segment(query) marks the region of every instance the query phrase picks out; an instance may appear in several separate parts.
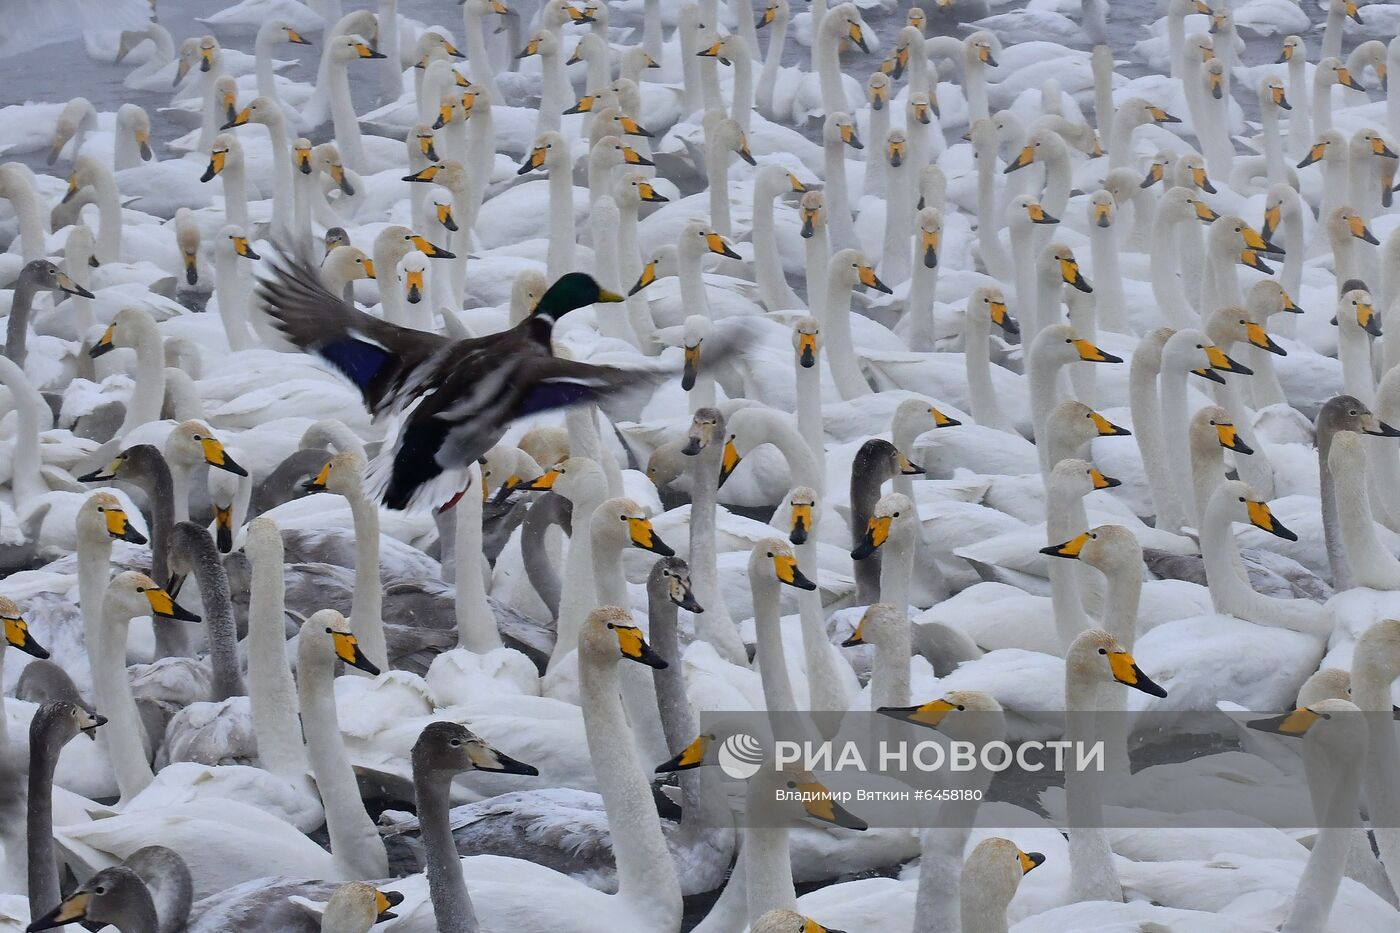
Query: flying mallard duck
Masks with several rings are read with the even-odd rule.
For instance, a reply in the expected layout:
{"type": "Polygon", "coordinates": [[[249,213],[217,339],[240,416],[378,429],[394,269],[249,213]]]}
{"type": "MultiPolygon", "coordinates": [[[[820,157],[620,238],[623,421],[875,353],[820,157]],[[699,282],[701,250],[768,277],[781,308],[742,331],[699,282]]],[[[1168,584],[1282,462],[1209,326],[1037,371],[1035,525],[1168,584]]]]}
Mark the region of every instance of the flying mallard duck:
{"type": "Polygon", "coordinates": [[[272,262],[273,276],[259,281],[259,297],[280,331],[297,347],[320,356],[358,387],[372,416],[389,416],[396,428],[371,468],[369,480],[385,505],[394,510],[441,504],[463,488],[466,465],[485,454],[515,418],[605,396],[656,378],[659,373],[595,365],[554,357],[550,342],[554,321],[570,311],[597,302],[622,302],[625,297],[601,288],[591,276],[580,272],[563,275],[546,291],[530,316],[505,332],[455,341],[442,336],[395,325],[358,310],[325,289],[315,268],[299,260],[272,262]]]}

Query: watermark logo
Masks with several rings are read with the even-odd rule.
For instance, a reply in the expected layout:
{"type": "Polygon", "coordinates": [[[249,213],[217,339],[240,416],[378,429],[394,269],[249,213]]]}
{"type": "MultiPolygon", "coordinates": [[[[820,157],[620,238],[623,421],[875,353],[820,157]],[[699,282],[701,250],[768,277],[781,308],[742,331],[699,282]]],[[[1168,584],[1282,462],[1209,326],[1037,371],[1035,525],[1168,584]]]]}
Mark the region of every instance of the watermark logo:
{"type": "Polygon", "coordinates": [[[724,739],[717,754],[718,764],[725,775],[736,780],[748,780],[758,773],[763,761],[763,745],[758,739],[748,733],[733,733],[724,739]]]}

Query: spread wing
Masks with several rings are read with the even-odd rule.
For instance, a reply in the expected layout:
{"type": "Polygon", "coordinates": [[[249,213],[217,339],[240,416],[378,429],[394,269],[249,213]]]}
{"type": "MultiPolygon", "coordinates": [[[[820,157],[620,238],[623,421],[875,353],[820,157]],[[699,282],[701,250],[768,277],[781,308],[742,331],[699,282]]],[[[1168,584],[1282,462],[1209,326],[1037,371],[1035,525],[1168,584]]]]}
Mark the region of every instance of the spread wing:
{"type": "Polygon", "coordinates": [[[367,408],[378,416],[411,373],[451,343],[442,336],[398,326],[365,313],[330,293],[323,285],[318,271],[302,259],[284,258],[271,261],[272,276],[259,279],[258,296],[275,325],[296,347],[321,357],[359,388],[367,408]]]}
{"type": "Polygon", "coordinates": [[[526,352],[504,357],[492,357],[489,366],[457,365],[440,373],[437,382],[421,385],[416,402],[405,410],[396,431],[371,467],[369,482],[372,495],[380,495],[386,506],[397,509],[439,506],[461,490],[465,482],[465,466],[481,457],[498,442],[508,425],[517,418],[588,401],[599,401],[628,390],[645,391],[668,376],[666,372],[632,370],[556,358],[539,353],[526,352]]]}

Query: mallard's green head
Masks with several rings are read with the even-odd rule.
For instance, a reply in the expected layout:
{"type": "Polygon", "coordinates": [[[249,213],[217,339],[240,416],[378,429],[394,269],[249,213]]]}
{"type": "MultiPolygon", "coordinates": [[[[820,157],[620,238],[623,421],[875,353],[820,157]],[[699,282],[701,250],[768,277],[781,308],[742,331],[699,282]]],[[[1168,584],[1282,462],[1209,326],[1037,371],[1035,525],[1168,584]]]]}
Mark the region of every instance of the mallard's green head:
{"type": "Polygon", "coordinates": [[[621,302],[626,300],[624,296],[600,287],[593,277],[585,273],[573,272],[564,275],[554,282],[542,296],[534,310],[534,315],[556,319],[571,311],[594,303],[621,302]]]}

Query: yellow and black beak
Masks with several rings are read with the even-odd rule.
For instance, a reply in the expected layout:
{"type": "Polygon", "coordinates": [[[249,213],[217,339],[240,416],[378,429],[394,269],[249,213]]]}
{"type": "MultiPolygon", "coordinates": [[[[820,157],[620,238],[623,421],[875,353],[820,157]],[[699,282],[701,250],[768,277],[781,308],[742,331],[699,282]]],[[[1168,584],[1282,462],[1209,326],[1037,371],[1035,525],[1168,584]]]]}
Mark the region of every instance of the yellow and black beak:
{"type": "Polygon", "coordinates": [[[704,57],[715,58],[727,66],[731,64],[730,60],[724,57],[720,54],[722,50],[722,40],[715,42],[713,45],[696,53],[698,57],[704,57]]]}
{"type": "Polygon", "coordinates": [[[628,292],[629,296],[637,294],[652,283],[657,280],[657,261],[654,260],[647,263],[644,267],[637,281],[628,292]]]}
{"type": "Polygon", "coordinates": [[[640,199],[644,202],[651,203],[660,203],[669,202],[669,198],[658,193],[650,183],[644,182],[638,183],[638,191],[640,199]]]}
{"type": "Polygon", "coordinates": [[[893,294],[892,290],[878,278],[873,267],[861,264],[858,270],[858,277],[861,284],[878,292],[885,294],[893,294]]]}
{"type": "Polygon", "coordinates": [[[130,524],[129,518],[125,511],[119,508],[107,507],[102,509],[107,531],[111,538],[139,545],[147,543],[147,539],[130,524]]]}
{"type": "Polygon", "coordinates": [[[1144,189],[1149,188],[1164,178],[1164,165],[1160,162],[1154,162],[1150,167],[1147,174],[1144,179],[1140,184],[1140,188],[1144,189]]]}
{"type": "Polygon", "coordinates": [[[1117,682],[1134,688],[1150,695],[1162,698],[1167,696],[1167,691],[1148,677],[1137,664],[1130,653],[1126,651],[1107,651],[1099,649],[1107,655],[1113,678],[1117,682]]]}
{"type": "Polygon", "coordinates": [[[326,490],[330,472],[332,468],[332,464],[327,462],[313,478],[302,483],[301,488],[310,492],[320,492],[326,490]]]}
{"type": "Polygon", "coordinates": [[[1378,136],[1373,136],[1371,140],[1371,147],[1374,155],[1381,157],[1393,159],[1397,158],[1396,154],[1390,148],[1382,138],[1378,136]]]}
{"type": "Polygon", "coordinates": [[[1002,301],[990,301],[989,306],[989,312],[992,322],[1002,329],[1007,335],[1015,335],[1020,333],[1019,324],[1009,312],[1006,304],[1002,301]]]}
{"type": "Polygon", "coordinates": [[[851,552],[852,560],[864,560],[876,552],[888,539],[893,519],[889,516],[871,517],[867,522],[867,527],[861,540],[851,552]]]}
{"type": "Polygon", "coordinates": [[[441,129],[452,122],[456,108],[453,100],[449,99],[440,104],[437,117],[432,126],[433,130],[441,129]]]}
{"type": "Polygon", "coordinates": [[[303,37],[295,30],[290,27],[284,29],[289,43],[303,45],[312,45],[313,43],[303,37]]]}
{"type": "Polygon", "coordinates": [[[474,769],[487,772],[532,776],[538,776],[540,771],[534,766],[514,759],[485,743],[478,741],[466,743],[466,753],[474,769]]]}
{"type": "Polygon", "coordinates": [[[722,452],[721,467],[717,486],[721,488],[740,463],[742,459],[731,437],[726,443],[722,452]]]}
{"type": "Polygon", "coordinates": [[[103,335],[98,341],[89,351],[90,358],[97,358],[115,349],[114,339],[115,323],[107,328],[103,335]]]}
{"type": "Polygon", "coordinates": [[[1156,124],[1173,124],[1181,122],[1180,118],[1175,117],[1161,108],[1153,106],[1148,108],[1148,113],[1156,124]]]}
{"type": "Polygon", "coordinates": [[[1077,261],[1072,258],[1059,260],[1061,268],[1063,282],[1084,293],[1092,293],[1093,289],[1080,270],[1077,261]]]}
{"type": "Polygon", "coordinates": [[[248,476],[247,471],[233,460],[227,453],[223,445],[217,438],[203,436],[200,441],[206,464],[240,476],[248,476]]]}
{"type": "Polygon", "coordinates": [[[1276,85],[1271,88],[1270,95],[1272,101],[1274,105],[1285,111],[1292,111],[1292,105],[1287,99],[1285,91],[1282,85],[1276,85]]]}
{"type": "Polygon", "coordinates": [[[1030,165],[1035,161],[1035,151],[1034,146],[1028,145],[1023,148],[1015,159],[1003,169],[1003,174],[1008,174],[1030,165]]]}
{"type": "Polygon", "coordinates": [[[411,305],[421,303],[425,289],[424,276],[422,270],[415,269],[408,272],[405,277],[406,299],[411,305]]]}
{"type": "Polygon", "coordinates": [[[1234,424],[1227,422],[1211,422],[1217,434],[1218,441],[1221,447],[1243,455],[1251,455],[1254,451],[1243,440],[1234,424]]]}
{"type": "Polygon", "coordinates": [[[921,235],[921,244],[923,263],[926,268],[936,268],[938,264],[938,253],[941,237],[941,230],[924,230],[921,235]]]}
{"type": "Polygon", "coordinates": [[[1090,532],[1085,532],[1069,540],[1057,545],[1048,546],[1040,549],[1040,553],[1050,556],[1072,559],[1078,559],[1084,546],[1095,536],[1090,532]]]}
{"type": "Polygon", "coordinates": [[[1211,369],[1219,371],[1244,375],[1253,375],[1253,370],[1234,360],[1214,345],[1209,345],[1204,348],[1211,369]]]}
{"type": "Polygon", "coordinates": [[[40,659],[46,659],[51,656],[30,634],[27,623],[21,616],[0,616],[0,621],[3,625],[4,640],[7,645],[40,659]]]}
{"type": "Polygon", "coordinates": [[[803,333],[799,335],[797,348],[799,365],[803,368],[811,368],[816,364],[817,360],[818,347],[816,334],[803,333]]]}
{"type": "Polygon", "coordinates": [[[1224,78],[1223,73],[1212,73],[1208,74],[1207,81],[1210,92],[1213,99],[1218,100],[1223,99],[1224,93],[1224,78]]]}
{"type": "Polygon", "coordinates": [[[426,257],[437,259],[451,259],[456,258],[454,253],[433,244],[421,236],[415,234],[411,236],[410,241],[415,248],[424,253],[426,257]]]}
{"type": "Polygon", "coordinates": [[[1348,224],[1349,230],[1352,236],[1373,245],[1379,245],[1379,241],[1368,228],[1360,215],[1353,214],[1348,217],[1348,224]]]}
{"type": "Polygon", "coordinates": [[[188,59],[181,57],[178,62],[175,78],[172,82],[172,87],[177,86],[185,77],[189,73],[191,66],[188,59]]]}
{"type": "Polygon", "coordinates": [[[94,713],[90,713],[80,708],[79,713],[79,730],[94,742],[97,738],[96,730],[108,722],[107,717],[94,713]]]}
{"type": "Polygon", "coordinates": [[[1373,436],[1386,437],[1400,437],[1400,431],[1381,420],[1372,416],[1368,416],[1363,421],[1363,433],[1373,436]]]}
{"type": "Polygon", "coordinates": [[[436,214],[439,224],[452,233],[459,230],[452,213],[452,204],[438,204],[436,207],[436,214]]]}
{"type": "Polygon", "coordinates": [[[1105,437],[1120,436],[1131,436],[1132,431],[1112,423],[1096,411],[1092,411],[1087,415],[1095,426],[1099,436],[1105,437]]]}
{"type": "Polygon", "coordinates": [[[811,239],[815,234],[815,228],[819,213],[816,209],[803,208],[800,212],[802,223],[800,234],[805,239],[811,239]]]}
{"type": "Polygon", "coordinates": [[[144,161],[150,161],[153,156],[153,152],[150,146],[149,139],[149,132],[146,130],[138,130],[133,133],[138,147],[140,158],[144,161]]]}
{"type": "Polygon", "coordinates": [[[397,906],[404,901],[404,895],[396,891],[385,891],[376,889],[375,907],[377,912],[374,923],[378,923],[397,918],[398,915],[392,912],[392,908],[397,906]]]}
{"type": "Polygon", "coordinates": [[[251,108],[245,108],[234,116],[221,126],[221,130],[227,130],[239,126],[245,125],[250,121],[252,114],[251,108]]]}
{"type": "Polygon", "coordinates": [[[807,815],[822,822],[853,830],[862,831],[868,828],[868,824],[843,808],[829,790],[821,784],[814,781],[806,782],[789,782],[788,786],[799,793],[803,807],[807,815]]]}
{"type": "MultiPolygon", "coordinates": [[[[740,158],[753,167],[757,165],[756,160],[752,154],[746,138],[741,139],[736,151],[740,158]]],[[[648,133],[644,135],[652,135],[648,133]]]]}
{"type": "Polygon", "coordinates": [[[1346,67],[1341,67],[1336,70],[1336,78],[1338,83],[1348,88],[1359,91],[1365,90],[1354,78],[1346,67]]]}
{"type": "Polygon", "coordinates": [[[1328,146],[1327,142],[1318,142],[1312,146],[1307,155],[1298,163],[1297,167],[1300,168],[1306,167],[1319,161],[1325,156],[1328,146]]]}
{"type": "Polygon", "coordinates": [[[531,151],[529,155],[517,171],[517,175],[524,175],[531,171],[539,169],[544,166],[547,153],[546,147],[542,146],[535,146],[531,151]]]}
{"type": "Polygon", "coordinates": [[[226,554],[232,551],[233,536],[232,505],[227,506],[215,506],[216,543],[219,551],[226,554]]]}
{"type": "Polygon", "coordinates": [[[201,617],[179,606],[167,590],[157,587],[145,589],[144,593],[152,610],[153,615],[159,618],[180,621],[196,623],[202,621],[201,617]]]}
{"type": "MultiPolygon", "coordinates": [[[[648,138],[653,138],[654,134],[643,126],[636,120],[631,117],[624,115],[617,119],[618,125],[629,135],[648,138]]],[[[747,144],[743,144],[741,155],[747,154],[747,144]]],[[[752,164],[752,156],[747,156],[746,160],[752,164]]]]}
{"type": "Polygon", "coordinates": [[[869,53],[869,48],[863,36],[863,31],[861,27],[857,22],[851,21],[848,30],[848,37],[862,52],[869,53]]]}
{"type": "Polygon", "coordinates": [[[356,43],[354,47],[359,58],[364,59],[384,59],[388,57],[384,54],[379,52],[375,49],[364,43],[356,43]]]}
{"type": "Polygon", "coordinates": [[[201,47],[200,52],[200,71],[206,73],[210,71],[213,65],[215,48],[211,47],[201,47]]]}
{"type": "Polygon", "coordinates": [[[705,235],[708,250],[712,253],[717,254],[732,259],[741,259],[741,256],[735,252],[726,239],[718,233],[712,232],[705,235]]]}
{"type": "Polygon", "coordinates": [[[246,236],[235,236],[231,238],[233,243],[235,252],[238,256],[252,260],[259,260],[261,257],[251,247],[246,236]]]}
{"type": "Polygon", "coordinates": [[[298,147],[293,150],[293,158],[294,164],[300,173],[304,175],[309,175],[313,173],[314,169],[312,158],[312,150],[309,148],[302,148],[298,147]]]}
{"type": "Polygon", "coordinates": [[[1022,851],[1018,853],[1018,861],[1022,871],[1023,875],[1028,873],[1045,862],[1046,858],[1044,854],[1037,852],[1026,852],[1022,851]]]}
{"type": "Polygon", "coordinates": [[[222,172],[226,164],[227,158],[227,149],[216,149],[211,152],[210,158],[205,171],[202,175],[200,180],[207,183],[222,172]]]}
{"type": "Polygon", "coordinates": [[[91,895],[86,891],[80,889],[46,914],[38,918],[27,927],[27,931],[39,931],[85,920],[87,916],[87,907],[91,895]]]}
{"type": "Polygon", "coordinates": [[[1286,351],[1273,340],[1262,325],[1246,321],[1245,327],[1249,343],[1253,346],[1281,356],[1287,356],[1286,351]]]}
{"type": "Polygon", "coordinates": [[[575,104],[562,112],[565,114],[574,114],[591,112],[598,98],[598,95],[585,95],[577,100],[575,104]]]}
{"type": "Polygon", "coordinates": [[[1240,260],[1241,264],[1265,274],[1272,274],[1274,270],[1264,262],[1256,251],[1249,249],[1241,251],[1240,260]]]}
{"type": "Polygon", "coordinates": [[[1281,204],[1276,204],[1271,207],[1266,208],[1263,221],[1261,228],[1261,236],[1267,240],[1271,240],[1274,234],[1278,229],[1281,222],[1281,204]]]}
{"type": "Polygon", "coordinates": [[[1290,712],[1277,716],[1252,720],[1247,723],[1248,728],[1274,734],[1292,736],[1303,736],[1316,722],[1330,718],[1330,714],[1316,712],[1306,707],[1300,706],[1290,712]]]}
{"type": "Polygon", "coordinates": [[[106,466],[82,475],[76,479],[80,482],[94,482],[111,480],[116,477],[126,458],[126,454],[120,454],[106,466]]]}
{"type": "Polygon", "coordinates": [[[798,567],[796,557],[783,554],[776,554],[773,558],[776,577],[780,582],[798,589],[812,591],[817,589],[817,585],[803,575],[798,567]]]}
{"type": "Polygon", "coordinates": [[[841,647],[853,647],[867,644],[864,633],[864,625],[865,617],[863,616],[850,636],[841,643],[841,647]]]}
{"type": "Polygon", "coordinates": [[[633,626],[608,623],[608,628],[614,631],[617,637],[621,653],[623,657],[656,669],[666,669],[669,665],[646,641],[640,628],[633,626]]]}
{"type": "Polygon", "coordinates": [[[868,87],[870,104],[872,111],[879,111],[884,109],[887,103],[888,97],[888,91],[886,87],[882,86],[868,87]]]}
{"type": "Polygon", "coordinates": [[[623,160],[625,164],[635,166],[654,166],[654,162],[648,158],[643,156],[630,146],[623,146],[623,160]]]}
{"type": "MultiPolygon", "coordinates": [[[[443,164],[433,164],[427,166],[415,173],[403,177],[401,180],[407,182],[427,183],[432,182],[443,168],[443,164]]],[[[523,170],[517,174],[524,174],[523,170]]],[[[525,171],[529,171],[528,167],[525,171]]]]}
{"type": "Polygon", "coordinates": [[[530,481],[521,483],[519,488],[528,491],[550,491],[561,474],[557,468],[551,468],[541,475],[530,481]]]}
{"type": "Polygon", "coordinates": [[[674,550],[664,543],[655,532],[650,519],[643,517],[626,517],[628,526],[630,542],[636,547],[666,557],[674,556],[674,550]]]}
{"type": "Polygon", "coordinates": [[[762,29],[772,24],[776,17],[776,13],[778,8],[776,4],[767,6],[761,15],[759,20],[755,25],[755,29],[762,29]]]}
{"type": "Polygon", "coordinates": [[[683,391],[689,392],[693,389],[697,381],[700,365],[703,344],[703,340],[699,340],[692,346],[685,346],[683,352],[684,360],[681,384],[683,391]]]}
{"type": "Polygon", "coordinates": [[[712,734],[701,734],[681,752],[654,768],[656,774],[671,773],[694,769],[706,764],[709,750],[715,738],[712,734]]]}
{"type": "MultiPolygon", "coordinates": [[[[346,196],[355,196],[355,190],[346,173],[343,164],[336,162],[328,165],[328,171],[332,179],[346,196]]],[[[427,179],[409,178],[403,179],[413,181],[430,180],[431,176],[427,179]]]]}
{"type": "Polygon", "coordinates": [[[1107,228],[1111,226],[1112,220],[1112,210],[1110,205],[1106,203],[1099,203],[1094,205],[1093,215],[1095,225],[1101,228],[1107,228]]]}
{"type": "Polygon", "coordinates": [[[1122,363],[1123,359],[1111,354],[1107,353],[1088,340],[1082,339],[1076,339],[1072,341],[1081,360],[1089,362],[1112,363],[1122,363]]]}
{"type": "Polygon", "coordinates": [[[1279,522],[1273,515],[1267,504],[1261,501],[1247,500],[1246,509],[1250,524],[1285,540],[1298,541],[1298,536],[1279,522]]]}
{"type": "Polygon", "coordinates": [[[1099,490],[1121,486],[1121,480],[1107,476],[1102,473],[1096,468],[1091,467],[1089,473],[1091,479],[1092,489],[1099,490]]]}
{"type": "Polygon", "coordinates": [[[857,135],[853,124],[844,124],[839,127],[839,135],[843,142],[854,149],[860,150],[864,148],[863,144],[857,135]]]}
{"type": "Polygon", "coordinates": [[[813,525],[813,508],[811,504],[804,503],[791,505],[791,530],[789,536],[790,542],[795,545],[800,545],[806,543],[813,525]]]}
{"type": "Polygon", "coordinates": [[[1257,230],[1245,224],[1241,232],[1246,249],[1280,256],[1284,254],[1284,250],[1280,247],[1267,240],[1257,230]]]}
{"type": "Polygon", "coordinates": [[[379,675],[380,669],[368,659],[361,648],[356,637],[352,633],[338,631],[327,626],[326,631],[331,636],[336,656],[347,664],[371,675],[379,675]]]}
{"type": "Polygon", "coordinates": [[[420,151],[429,162],[436,163],[440,161],[435,149],[435,141],[431,133],[418,136],[420,151]]]}
{"type": "Polygon", "coordinates": [[[962,709],[962,707],[946,699],[937,699],[921,705],[905,707],[878,707],[876,712],[897,720],[931,728],[937,728],[949,712],[962,709]]]}
{"type": "Polygon", "coordinates": [[[1027,205],[1027,214],[1032,223],[1040,225],[1052,225],[1060,223],[1059,219],[1051,215],[1037,202],[1032,202],[1027,205]]]}
{"type": "Polygon", "coordinates": [[[998,63],[993,54],[989,46],[984,45],[978,48],[978,58],[984,64],[990,67],[997,67],[998,63]]]}

